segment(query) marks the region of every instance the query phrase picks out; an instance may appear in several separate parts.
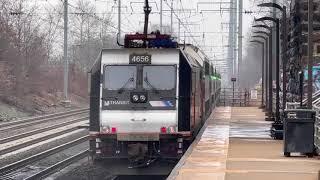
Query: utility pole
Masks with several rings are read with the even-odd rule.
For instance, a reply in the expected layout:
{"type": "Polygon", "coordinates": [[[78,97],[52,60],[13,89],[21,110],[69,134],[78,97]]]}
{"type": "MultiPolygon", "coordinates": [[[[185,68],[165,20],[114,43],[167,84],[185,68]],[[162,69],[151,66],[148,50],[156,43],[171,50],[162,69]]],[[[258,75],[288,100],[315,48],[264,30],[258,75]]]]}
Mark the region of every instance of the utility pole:
{"type": "Polygon", "coordinates": [[[171,0],[171,20],[170,31],[172,35],[173,32],[173,0],[171,0]]]}
{"type": "Polygon", "coordinates": [[[234,32],[233,37],[234,35],[233,42],[233,73],[235,77],[237,73],[237,32],[238,24],[237,20],[238,22],[237,15],[237,7],[238,9],[237,2],[239,0],[234,0],[233,12],[234,20],[233,24],[234,32]]]}
{"type": "Polygon", "coordinates": [[[163,26],[163,0],[160,0],[160,31],[162,34],[163,26]]]}
{"type": "Polygon", "coordinates": [[[64,95],[64,99],[66,103],[68,100],[68,75],[69,71],[68,52],[67,53],[68,49],[68,0],[64,0],[64,91],[63,89],[64,95]]]}
{"type": "Polygon", "coordinates": [[[88,14],[87,17],[87,22],[88,20],[87,25],[87,58],[89,61],[90,57],[90,19],[88,14]]]}
{"type": "Polygon", "coordinates": [[[118,0],[118,38],[120,42],[121,36],[121,0],[118,0]]]}
{"type": "Polygon", "coordinates": [[[243,31],[243,27],[242,29],[243,24],[242,20],[243,20],[242,14],[243,10],[243,0],[239,0],[239,15],[238,13],[239,22],[238,39],[238,82],[240,86],[240,69],[242,61],[242,41],[243,31]]]}
{"type": "Polygon", "coordinates": [[[233,41],[233,36],[234,30],[233,28],[234,20],[233,16],[234,17],[233,9],[234,5],[234,0],[231,0],[230,3],[229,10],[230,8],[229,17],[229,33],[228,38],[228,59],[229,71],[228,73],[230,77],[227,78],[230,79],[233,75],[233,48],[234,50],[233,41]]]}
{"type": "Polygon", "coordinates": [[[312,109],[312,102],[313,84],[312,70],[313,66],[313,0],[308,0],[308,88],[307,105],[309,109],[312,109]]]}

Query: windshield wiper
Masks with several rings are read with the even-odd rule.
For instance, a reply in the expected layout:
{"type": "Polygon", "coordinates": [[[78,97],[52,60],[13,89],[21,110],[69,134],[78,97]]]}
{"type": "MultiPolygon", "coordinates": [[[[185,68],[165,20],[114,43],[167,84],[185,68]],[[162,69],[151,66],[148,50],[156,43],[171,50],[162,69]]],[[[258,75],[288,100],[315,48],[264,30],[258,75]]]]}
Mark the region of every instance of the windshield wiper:
{"type": "Polygon", "coordinates": [[[134,78],[132,77],[128,79],[122,87],[118,90],[118,94],[122,94],[124,90],[130,82],[134,82],[134,78]]]}
{"type": "Polygon", "coordinates": [[[145,79],[144,77],[144,82],[146,82],[149,87],[151,87],[152,90],[157,94],[159,94],[159,91],[150,83],[148,79],[147,74],[146,75],[145,79]]]}

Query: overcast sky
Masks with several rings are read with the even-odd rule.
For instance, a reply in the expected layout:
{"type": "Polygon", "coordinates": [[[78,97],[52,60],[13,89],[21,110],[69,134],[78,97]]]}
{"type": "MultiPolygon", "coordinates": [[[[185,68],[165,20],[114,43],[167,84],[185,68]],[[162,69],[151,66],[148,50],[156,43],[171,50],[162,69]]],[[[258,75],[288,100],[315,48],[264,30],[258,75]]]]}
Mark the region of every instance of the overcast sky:
{"type": "MultiPolygon", "coordinates": [[[[179,18],[184,25],[180,25],[180,36],[183,41],[184,35],[187,42],[200,45],[207,52],[209,56],[223,57],[226,53],[227,48],[220,48],[227,45],[228,39],[228,25],[226,24],[229,20],[229,13],[226,11],[219,12],[220,8],[229,8],[229,4],[206,4],[203,2],[221,2],[221,0],[210,0],[212,1],[204,0],[173,0],[173,8],[175,11],[173,15],[173,23],[174,33],[178,36],[179,18]]],[[[144,17],[143,14],[136,14],[143,12],[143,4],[144,0],[122,0],[123,11],[122,18],[122,28],[125,32],[130,31],[134,32],[142,30],[144,17]]],[[[150,0],[150,4],[152,7],[152,13],[150,16],[150,21],[151,25],[158,25],[160,22],[160,0],[150,0]]],[[[113,19],[117,24],[117,4],[115,4],[114,0],[106,0],[104,1],[96,1],[97,8],[98,6],[100,11],[105,9],[100,7],[107,7],[109,11],[114,12],[113,19]]],[[[163,25],[169,26],[171,17],[170,11],[171,1],[169,0],[163,2],[163,25]]],[[[243,14],[244,23],[243,28],[245,36],[252,19],[253,15],[247,14],[243,14]]],[[[244,10],[252,10],[255,3],[253,0],[244,0],[244,10]]]]}
{"type": "MultiPolygon", "coordinates": [[[[185,39],[187,43],[191,43],[199,46],[207,53],[208,57],[219,59],[223,59],[227,57],[228,33],[228,29],[229,15],[228,10],[218,11],[222,9],[228,9],[230,0],[173,0],[173,7],[174,11],[173,16],[173,24],[174,34],[178,36],[179,23],[179,18],[181,22],[180,31],[180,36],[181,40],[185,39]]],[[[122,14],[121,20],[122,32],[134,32],[141,31],[143,27],[144,16],[143,12],[144,0],[121,0],[122,14]]],[[[253,14],[247,14],[243,13],[243,54],[245,57],[246,51],[246,42],[250,37],[250,33],[253,17],[259,17],[261,14],[266,12],[266,9],[257,8],[257,4],[263,2],[267,2],[267,0],[243,0],[243,11],[253,11],[253,14]]],[[[114,25],[117,26],[118,18],[118,0],[89,0],[96,6],[97,14],[103,12],[108,12],[111,14],[114,25]]],[[[152,26],[160,24],[160,0],[149,0],[152,11],[150,15],[150,25],[152,26]]],[[[171,14],[170,10],[171,4],[171,0],[163,0],[163,24],[167,29],[170,24],[171,14]]],[[[63,2],[60,0],[52,0],[48,1],[44,0],[35,0],[33,1],[41,2],[45,5],[53,6],[63,2]]],[[[78,0],[69,0],[69,4],[75,5],[78,0]]]]}

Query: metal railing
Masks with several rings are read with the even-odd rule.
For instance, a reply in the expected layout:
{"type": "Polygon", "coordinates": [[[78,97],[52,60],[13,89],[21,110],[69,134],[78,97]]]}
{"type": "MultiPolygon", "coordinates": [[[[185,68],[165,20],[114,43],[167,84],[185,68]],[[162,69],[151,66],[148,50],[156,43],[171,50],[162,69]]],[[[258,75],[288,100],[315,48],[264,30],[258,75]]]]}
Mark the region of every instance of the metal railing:
{"type": "Polygon", "coordinates": [[[320,154],[320,107],[315,105],[314,104],[313,108],[316,112],[315,130],[314,140],[315,144],[315,147],[318,154],[320,154]]]}
{"type": "Polygon", "coordinates": [[[260,106],[261,104],[261,94],[258,90],[255,98],[254,99],[251,93],[251,90],[234,89],[232,88],[222,88],[220,94],[219,102],[218,105],[223,106],[237,106],[241,107],[250,106],[260,106]]]}

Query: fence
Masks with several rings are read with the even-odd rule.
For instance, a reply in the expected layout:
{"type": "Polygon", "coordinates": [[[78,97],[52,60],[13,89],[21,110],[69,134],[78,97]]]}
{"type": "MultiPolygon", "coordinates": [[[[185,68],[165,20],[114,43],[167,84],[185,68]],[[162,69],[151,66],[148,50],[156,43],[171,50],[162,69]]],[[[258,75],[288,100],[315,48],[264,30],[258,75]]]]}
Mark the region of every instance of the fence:
{"type": "Polygon", "coordinates": [[[256,89],[248,90],[239,89],[227,88],[222,88],[220,94],[219,102],[219,106],[260,106],[261,104],[261,92],[256,89]]]}
{"type": "Polygon", "coordinates": [[[314,108],[315,111],[316,109],[316,115],[315,130],[314,140],[316,149],[319,155],[320,153],[320,107],[315,105],[314,108]]]}

